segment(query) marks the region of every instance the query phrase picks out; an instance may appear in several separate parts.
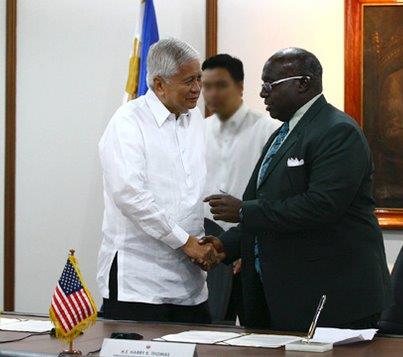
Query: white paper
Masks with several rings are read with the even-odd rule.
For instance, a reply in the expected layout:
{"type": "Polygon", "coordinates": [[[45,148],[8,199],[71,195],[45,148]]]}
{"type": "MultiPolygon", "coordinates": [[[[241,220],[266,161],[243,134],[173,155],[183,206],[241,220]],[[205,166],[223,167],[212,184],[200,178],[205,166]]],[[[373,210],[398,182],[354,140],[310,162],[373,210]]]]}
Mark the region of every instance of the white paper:
{"type": "Polygon", "coordinates": [[[188,330],[190,331],[185,331],[181,333],[165,335],[158,339],[154,339],[160,341],[160,340],[172,342],[184,342],[189,343],[210,344],[214,344],[226,340],[233,338],[242,336],[244,334],[231,332],[210,331],[188,330]]]}
{"type": "Polygon", "coordinates": [[[229,345],[234,346],[257,347],[272,348],[278,348],[283,346],[289,343],[294,342],[301,340],[301,337],[296,336],[284,335],[260,334],[249,334],[233,339],[220,343],[221,344],[229,345]]]}
{"type": "Polygon", "coordinates": [[[0,317],[0,329],[4,326],[8,324],[20,322],[18,321],[25,321],[24,319],[12,318],[8,318],[0,317]]]}
{"type": "Polygon", "coordinates": [[[348,329],[328,328],[324,328],[318,327],[315,332],[315,334],[312,341],[317,342],[321,342],[332,343],[336,345],[348,344],[363,341],[368,341],[372,340],[378,329],[368,329],[356,330],[348,329]]]}
{"type": "Polygon", "coordinates": [[[36,333],[50,331],[54,327],[51,321],[47,320],[26,320],[10,319],[0,318],[0,330],[8,331],[25,332],[36,333]]]}
{"type": "Polygon", "coordinates": [[[238,346],[256,347],[277,348],[285,345],[289,343],[301,340],[301,337],[285,335],[250,334],[230,332],[190,330],[180,333],[167,335],[153,340],[162,341],[193,343],[206,344],[214,344],[238,346]]]}

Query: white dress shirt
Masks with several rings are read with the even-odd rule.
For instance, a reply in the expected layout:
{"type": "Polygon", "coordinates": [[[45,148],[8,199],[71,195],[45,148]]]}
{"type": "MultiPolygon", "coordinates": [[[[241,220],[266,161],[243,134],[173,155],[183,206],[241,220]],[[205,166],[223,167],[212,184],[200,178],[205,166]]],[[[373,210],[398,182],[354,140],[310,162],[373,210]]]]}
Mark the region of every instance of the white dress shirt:
{"type": "MultiPolygon", "coordinates": [[[[206,186],[206,195],[221,193],[223,191],[239,199],[241,199],[257,162],[262,152],[263,148],[271,134],[281,125],[280,121],[272,119],[266,114],[259,113],[250,109],[243,103],[238,110],[227,120],[223,122],[215,114],[205,120],[206,154],[207,173],[206,186]]],[[[218,224],[225,230],[237,224],[220,221],[214,221],[218,224]]],[[[213,220],[209,205],[205,203],[205,217],[213,220]]]]}
{"type": "Polygon", "coordinates": [[[197,305],[207,300],[206,274],[187,257],[180,248],[187,240],[189,235],[203,237],[203,193],[206,173],[203,129],[204,121],[198,108],[193,109],[177,118],[161,102],[153,91],[149,90],[146,95],[130,101],[119,108],[110,121],[99,143],[99,151],[103,171],[105,211],[102,230],[103,238],[99,253],[97,281],[103,298],[109,298],[109,273],[114,256],[118,253],[118,301],[151,303],[156,304],[197,305]]]}

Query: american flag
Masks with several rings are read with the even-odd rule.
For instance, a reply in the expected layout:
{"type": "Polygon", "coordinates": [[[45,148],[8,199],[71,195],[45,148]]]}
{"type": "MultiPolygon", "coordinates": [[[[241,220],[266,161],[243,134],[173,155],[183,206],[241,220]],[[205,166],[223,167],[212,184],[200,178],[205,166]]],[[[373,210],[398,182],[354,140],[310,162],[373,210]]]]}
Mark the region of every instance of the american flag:
{"type": "Polygon", "coordinates": [[[83,324],[89,319],[95,319],[97,310],[94,302],[89,292],[85,287],[76,263],[74,255],[69,257],[57,285],[51,301],[50,313],[52,320],[61,336],[65,337],[69,336],[76,327],[83,324]]]}

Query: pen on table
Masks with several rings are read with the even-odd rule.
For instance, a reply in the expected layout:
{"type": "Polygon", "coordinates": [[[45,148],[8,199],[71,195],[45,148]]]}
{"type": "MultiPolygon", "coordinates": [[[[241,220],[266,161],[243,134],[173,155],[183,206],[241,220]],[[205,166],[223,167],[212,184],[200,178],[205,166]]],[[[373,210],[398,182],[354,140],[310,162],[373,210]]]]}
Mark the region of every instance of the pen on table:
{"type": "Polygon", "coordinates": [[[317,323],[321,312],[323,308],[326,301],[326,295],[322,295],[318,306],[315,313],[314,317],[310,326],[308,334],[304,341],[305,342],[309,343],[312,338],[313,338],[316,328],[317,323]]]}
{"type": "Polygon", "coordinates": [[[220,189],[219,188],[220,193],[227,195],[230,195],[228,193],[220,189]]]}

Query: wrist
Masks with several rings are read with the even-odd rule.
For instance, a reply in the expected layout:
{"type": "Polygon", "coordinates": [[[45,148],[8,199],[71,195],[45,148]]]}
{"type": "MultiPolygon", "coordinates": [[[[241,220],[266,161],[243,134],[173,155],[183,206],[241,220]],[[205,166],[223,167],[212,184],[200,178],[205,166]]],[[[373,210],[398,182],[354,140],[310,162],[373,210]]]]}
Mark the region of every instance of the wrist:
{"type": "Polygon", "coordinates": [[[185,249],[189,246],[191,239],[191,237],[193,236],[189,235],[187,240],[186,241],[181,247],[182,250],[187,250],[185,249]]]}
{"type": "Polygon", "coordinates": [[[198,238],[196,236],[190,235],[189,235],[187,240],[184,245],[182,245],[181,249],[186,249],[190,247],[193,243],[198,242],[198,238]]]}

